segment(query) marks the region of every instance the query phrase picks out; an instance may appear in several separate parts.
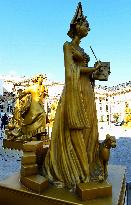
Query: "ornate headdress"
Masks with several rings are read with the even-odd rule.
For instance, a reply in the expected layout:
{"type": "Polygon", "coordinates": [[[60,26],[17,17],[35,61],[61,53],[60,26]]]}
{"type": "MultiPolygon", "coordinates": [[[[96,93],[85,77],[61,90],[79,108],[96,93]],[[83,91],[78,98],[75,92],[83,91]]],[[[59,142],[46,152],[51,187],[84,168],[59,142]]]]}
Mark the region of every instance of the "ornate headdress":
{"type": "Polygon", "coordinates": [[[70,24],[70,29],[67,34],[69,37],[73,38],[74,36],[74,35],[76,24],[81,24],[86,21],[86,23],[89,31],[90,31],[89,24],[87,20],[86,20],[86,16],[83,15],[82,7],[81,2],[79,2],[74,16],[70,24]]]}

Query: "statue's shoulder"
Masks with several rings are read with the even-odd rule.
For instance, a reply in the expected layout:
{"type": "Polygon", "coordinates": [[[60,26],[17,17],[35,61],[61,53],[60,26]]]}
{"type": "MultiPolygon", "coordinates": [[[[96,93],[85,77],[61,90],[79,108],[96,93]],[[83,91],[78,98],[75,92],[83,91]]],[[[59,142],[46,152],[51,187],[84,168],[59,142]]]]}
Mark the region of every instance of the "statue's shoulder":
{"type": "Polygon", "coordinates": [[[31,85],[29,88],[28,88],[31,93],[37,90],[38,85],[36,84],[31,85]]]}
{"type": "Polygon", "coordinates": [[[64,49],[70,47],[71,47],[71,43],[67,41],[66,41],[63,46],[64,49]]]}

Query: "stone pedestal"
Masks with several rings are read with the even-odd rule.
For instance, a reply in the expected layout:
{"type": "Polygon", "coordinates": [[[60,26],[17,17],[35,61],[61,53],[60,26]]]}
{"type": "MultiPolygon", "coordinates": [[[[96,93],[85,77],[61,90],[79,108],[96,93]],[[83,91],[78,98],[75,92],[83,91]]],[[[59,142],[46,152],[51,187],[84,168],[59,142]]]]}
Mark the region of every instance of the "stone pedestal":
{"type": "Polygon", "coordinates": [[[42,176],[39,175],[38,165],[37,162],[37,158],[36,154],[38,149],[43,149],[43,141],[30,141],[32,142],[28,142],[23,145],[23,155],[21,161],[21,173],[20,180],[23,185],[29,189],[36,192],[40,194],[42,191],[48,187],[48,180],[42,176]]]}
{"type": "Polygon", "coordinates": [[[23,146],[23,142],[19,140],[14,141],[9,139],[3,139],[3,147],[6,148],[20,150],[22,150],[23,146]]]}
{"type": "Polygon", "coordinates": [[[37,152],[35,151],[43,146],[43,141],[32,141],[30,142],[26,142],[28,143],[23,144],[23,152],[37,152]]]}
{"type": "MultiPolygon", "coordinates": [[[[18,150],[23,150],[23,144],[26,143],[20,140],[16,140],[14,141],[10,139],[3,139],[3,147],[6,148],[18,150]]],[[[50,139],[46,138],[48,139],[45,139],[41,142],[43,142],[43,145],[45,145],[49,146],[50,142],[50,139]]],[[[36,140],[35,142],[37,142],[36,140]]]]}
{"type": "Polygon", "coordinates": [[[31,190],[39,194],[40,194],[44,191],[43,190],[47,189],[48,185],[48,180],[44,177],[40,175],[36,174],[38,175],[27,176],[29,177],[22,177],[21,175],[21,180],[22,184],[31,190]]]}
{"type": "Polygon", "coordinates": [[[80,197],[82,201],[83,201],[99,198],[104,197],[108,197],[112,196],[112,188],[111,184],[107,182],[102,182],[104,183],[81,183],[77,186],[76,191],[76,192],[80,197]]]}
{"type": "MultiPolygon", "coordinates": [[[[0,204],[13,205],[30,205],[28,204],[34,205],[38,204],[39,205],[121,205],[119,204],[124,205],[126,191],[125,172],[125,167],[120,166],[110,165],[108,171],[109,175],[108,180],[111,185],[112,183],[112,196],[99,198],[91,200],[83,201],[80,198],[76,193],[73,193],[68,190],[61,188],[57,188],[53,185],[49,185],[41,194],[37,194],[32,191],[30,191],[23,186],[22,185],[19,180],[20,175],[18,174],[0,182],[0,204]]],[[[41,180],[40,178],[38,181],[41,180]]]]}
{"type": "Polygon", "coordinates": [[[24,165],[35,164],[36,162],[36,154],[33,152],[24,152],[21,160],[21,164],[24,165]]]}

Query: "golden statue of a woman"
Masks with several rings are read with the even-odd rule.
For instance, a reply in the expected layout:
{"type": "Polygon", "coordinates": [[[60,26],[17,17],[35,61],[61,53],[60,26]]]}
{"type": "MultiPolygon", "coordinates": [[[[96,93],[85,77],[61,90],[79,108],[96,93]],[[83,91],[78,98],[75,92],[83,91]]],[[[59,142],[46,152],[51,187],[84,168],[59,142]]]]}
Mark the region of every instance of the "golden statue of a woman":
{"type": "MultiPolygon", "coordinates": [[[[90,30],[88,22],[83,14],[81,4],[79,3],[74,17],[70,25],[70,29],[68,32],[68,36],[73,40],[70,42],[64,42],[64,53],[65,75],[65,84],[62,95],[57,107],[53,130],[52,131],[52,137],[50,146],[46,156],[44,167],[44,171],[46,170],[47,175],[50,181],[55,182],[61,183],[69,188],[74,187],[81,182],[90,182],[92,175],[92,168],[98,159],[98,150],[99,148],[97,119],[95,101],[93,89],[92,84],[92,74],[96,71],[101,67],[101,63],[99,62],[96,63],[94,68],[89,68],[88,63],[90,59],[89,57],[80,46],[80,42],[82,38],[86,37],[90,30]]],[[[95,175],[95,166],[93,174],[95,175]]]]}

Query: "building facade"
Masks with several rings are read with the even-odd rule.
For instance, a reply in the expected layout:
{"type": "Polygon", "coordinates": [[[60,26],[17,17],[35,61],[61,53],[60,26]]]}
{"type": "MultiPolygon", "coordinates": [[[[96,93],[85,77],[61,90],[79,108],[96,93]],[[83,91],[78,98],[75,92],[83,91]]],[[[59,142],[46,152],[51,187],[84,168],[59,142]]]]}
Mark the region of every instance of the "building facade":
{"type": "MultiPolygon", "coordinates": [[[[94,93],[95,91],[95,99],[97,112],[98,122],[106,122],[109,124],[113,122],[120,122],[129,118],[130,120],[131,116],[131,112],[130,114],[131,108],[131,81],[117,85],[117,86],[108,87],[106,86],[95,86],[94,93]]],[[[1,93],[0,98],[0,112],[12,112],[12,109],[14,105],[15,99],[16,94],[18,89],[23,89],[27,86],[29,86],[30,79],[24,77],[24,78],[13,79],[11,80],[8,78],[2,79],[0,78],[4,82],[0,84],[1,93]],[[2,91],[2,87],[3,85],[3,89],[2,91]]],[[[52,104],[57,101],[59,101],[64,85],[64,83],[56,82],[50,82],[48,79],[45,84],[48,88],[48,99],[47,97],[44,104],[46,113],[50,115],[52,104]]]]}
{"type": "MultiPolygon", "coordinates": [[[[106,121],[109,123],[119,121],[119,122],[124,121],[126,113],[126,107],[128,106],[129,110],[131,107],[131,81],[124,83],[111,87],[107,87],[97,86],[96,85],[95,90],[96,106],[97,110],[98,121],[106,121]]],[[[130,115],[129,111],[128,109],[128,114],[130,115]]]]}

